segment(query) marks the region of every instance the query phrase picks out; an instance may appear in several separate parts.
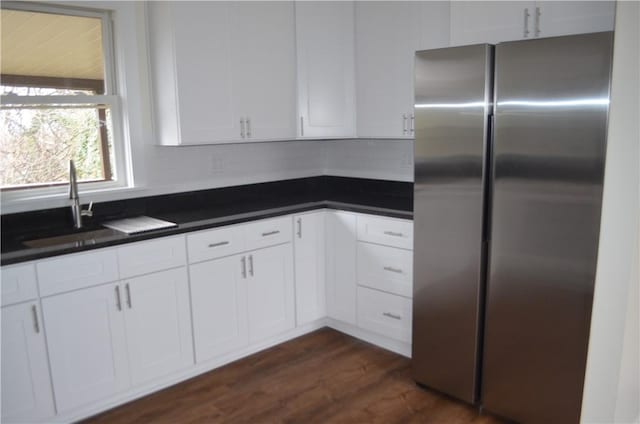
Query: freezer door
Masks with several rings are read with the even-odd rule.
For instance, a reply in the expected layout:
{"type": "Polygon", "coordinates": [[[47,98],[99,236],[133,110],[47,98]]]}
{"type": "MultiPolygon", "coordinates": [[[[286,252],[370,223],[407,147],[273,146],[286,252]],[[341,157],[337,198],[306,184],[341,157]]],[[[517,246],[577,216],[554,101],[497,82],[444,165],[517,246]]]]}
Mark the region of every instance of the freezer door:
{"type": "Polygon", "coordinates": [[[485,163],[491,94],[491,67],[492,45],[476,45],[416,52],[415,67],[415,170],[414,203],[414,275],[412,365],[414,378],[417,382],[468,402],[475,402],[477,393],[478,337],[483,274],[483,214],[485,163]]]}
{"type": "Polygon", "coordinates": [[[482,397],[485,409],[524,423],[579,423],[597,256],[606,140],[613,33],[607,32],[499,44],[496,48],[495,112],[492,224],[487,299],[482,397]]]}

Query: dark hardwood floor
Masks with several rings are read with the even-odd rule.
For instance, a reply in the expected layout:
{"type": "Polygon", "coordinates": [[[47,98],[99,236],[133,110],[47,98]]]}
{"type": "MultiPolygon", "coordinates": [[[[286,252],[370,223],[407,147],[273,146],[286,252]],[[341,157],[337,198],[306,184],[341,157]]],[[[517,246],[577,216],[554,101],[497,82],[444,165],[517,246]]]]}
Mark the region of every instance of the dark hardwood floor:
{"type": "Polygon", "coordinates": [[[410,360],[329,329],[322,329],[238,361],[169,388],[88,419],[85,423],[181,423],[374,423],[503,424],[498,418],[487,415],[479,415],[474,408],[436,393],[418,388],[410,377],[410,360]]]}

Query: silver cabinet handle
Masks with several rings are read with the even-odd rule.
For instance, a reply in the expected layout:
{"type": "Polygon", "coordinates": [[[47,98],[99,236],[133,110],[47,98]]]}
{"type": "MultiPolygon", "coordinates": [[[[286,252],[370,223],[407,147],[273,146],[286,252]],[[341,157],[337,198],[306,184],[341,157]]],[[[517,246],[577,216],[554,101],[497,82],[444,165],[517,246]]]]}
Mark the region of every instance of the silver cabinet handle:
{"type": "Polygon", "coordinates": [[[245,138],[245,121],[242,117],[240,120],[241,132],[241,138],[245,138]]]}
{"type": "Polygon", "coordinates": [[[387,271],[395,273],[402,274],[403,272],[401,269],[388,266],[386,266],[383,268],[386,272],[387,271]]]}
{"type": "Polygon", "coordinates": [[[412,114],[410,117],[410,131],[412,134],[415,133],[415,115],[412,114]]]}
{"type": "Polygon", "coordinates": [[[298,238],[302,238],[302,225],[301,218],[298,218],[297,221],[298,228],[297,233],[298,238]]]}
{"type": "Polygon", "coordinates": [[[382,315],[393,319],[400,320],[403,318],[399,315],[394,314],[390,312],[383,312],[382,315]]]}
{"type": "Polygon", "coordinates": [[[125,289],[127,297],[127,305],[131,310],[132,306],[130,287],[129,283],[128,283],[125,284],[125,289]]]}
{"type": "Polygon", "coordinates": [[[253,259],[252,255],[249,255],[249,272],[250,276],[254,276],[254,272],[253,259]]]}
{"type": "Polygon", "coordinates": [[[247,134],[247,138],[250,138],[252,136],[251,131],[251,122],[249,117],[247,117],[246,120],[247,129],[246,134],[247,134]]]}
{"type": "Polygon", "coordinates": [[[242,276],[245,280],[247,277],[246,259],[246,258],[244,255],[241,259],[242,275],[242,276]]]}
{"type": "Polygon", "coordinates": [[[304,118],[302,115],[300,118],[300,129],[301,137],[304,137],[304,118]]]}
{"type": "Polygon", "coordinates": [[[536,7],[534,23],[534,31],[535,37],[537,37],[541,34],[540,27],[540,22],[541,12],[540,7],[536,7]]]}
{"type": "Polygon", "coordinates": [[[31,306],[31,309],[33,318],[34,330],[36,334],[40,333],[40,329],[37,311],[36,305],[35,304],[31,306]]]}
{"type": "Polygon", "coordinates": [[[528,8],[525,8],[524,11],[524,27],[523,36],[524,38],[528,38],[530,32],[529,29],[529,18],[530,16],[528,8]]]}
{"type": "Polygon", "coordinates": [[[122,311],[122,306],[121,302],[120,289],[119,285],[117,285],[115,286],[116,298],[116,306],[118,311],[122,311]]]}
{"type": "Polygon", "coordinates": [[[407,123],[407,115],[405,114],[402,115],[403,121],[403,134],[407,134],[408,130],[407,123]]]}
{"type": "Polygon", "coordinates": [[[263,238],[264,237],[273,235],[278,234],[281,232],[278,230],[273,230],[275,231],[271,231],[262,233],[263,238]]]}
{"type": "Polygon", "coordinates": [[[229,241],[221,241],[223,242],[212,243],[207,246],[210,248],[212,248],[227,245],[229,244],[229,241]]]}
{"type": "Polygon", "coordinates": [[[404,234],[400,232],[388,231],[384,231],[384,234],[387,235],[397,237],[402,237],[403,235],[404,234]]]}

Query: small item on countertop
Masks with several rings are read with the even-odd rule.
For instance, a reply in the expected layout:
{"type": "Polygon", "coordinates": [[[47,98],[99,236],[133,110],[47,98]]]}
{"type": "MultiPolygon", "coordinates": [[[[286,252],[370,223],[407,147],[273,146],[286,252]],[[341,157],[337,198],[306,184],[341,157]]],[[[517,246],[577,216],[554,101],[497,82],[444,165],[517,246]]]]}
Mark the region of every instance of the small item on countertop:
{"type": "Polygon", "coordinates": [[[132,234],[149,231],[160,229],[175,227],[178,224],[171,222],[162,220],[146,216],[138,216],[140,217],[129,218],[105,222],[102,226],[109,228],[129,234],[132,234]]]}

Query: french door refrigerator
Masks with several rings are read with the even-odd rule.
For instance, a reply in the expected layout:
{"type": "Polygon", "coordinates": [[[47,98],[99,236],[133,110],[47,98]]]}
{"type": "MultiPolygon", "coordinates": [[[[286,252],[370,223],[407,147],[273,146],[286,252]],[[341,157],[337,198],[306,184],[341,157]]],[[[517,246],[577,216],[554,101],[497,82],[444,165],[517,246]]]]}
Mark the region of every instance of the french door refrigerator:
{"type": "Polygon", "coordinates": [[[414,379],[419,383],[481,407],[491,412],[524,423],[579,423],[596,265],[606,142],[613,32],[598,33],[522,41],[456,47],[417,52],[415,64],[415,138],[413,350],[412,357],[414,379]]]}

